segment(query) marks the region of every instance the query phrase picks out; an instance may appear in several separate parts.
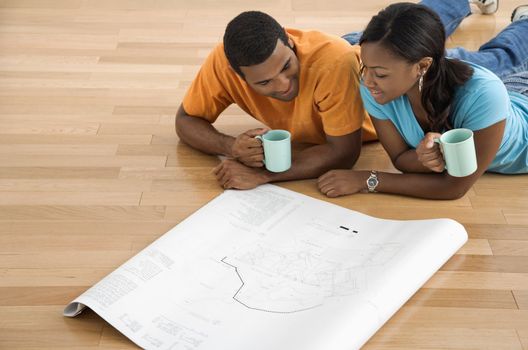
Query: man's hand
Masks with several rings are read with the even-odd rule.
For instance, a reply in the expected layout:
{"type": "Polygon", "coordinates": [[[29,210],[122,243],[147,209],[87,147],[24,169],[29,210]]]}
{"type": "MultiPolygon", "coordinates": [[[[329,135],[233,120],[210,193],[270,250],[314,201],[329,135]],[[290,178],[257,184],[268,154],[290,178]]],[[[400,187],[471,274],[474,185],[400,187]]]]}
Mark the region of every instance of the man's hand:
{"type": "Polygon", "coordinates": [[[261,140],[254,137],[265,133],[270,129],[264,128],[258,128],[249,130],[242,134],[237,136],[231,148],[231,153],[232,157],[249,167],[262,167],[263,165],[264,153],[261,140]]]}
{"type": "Polygon", "coordinates": [[[221,186],[226,189],[230,188],[237,189],[251,189],[270,181],[264,169],[255,169],[244,165],[235,160],[228,159],[221,162],[221,164],[214,168],[213,172],[221,186]]]}
{"type": "Polygon", "coordinates": [[[416,149],[417,156],[419,161],[427,168],[435,172],[443,172],[445,168],[445,162],[440,148],[438,144],[434,142],[434,138],[438,138],[442,135],[438,133],[429,132],[431,133],[427,133],[421,141],[416,149]]]}

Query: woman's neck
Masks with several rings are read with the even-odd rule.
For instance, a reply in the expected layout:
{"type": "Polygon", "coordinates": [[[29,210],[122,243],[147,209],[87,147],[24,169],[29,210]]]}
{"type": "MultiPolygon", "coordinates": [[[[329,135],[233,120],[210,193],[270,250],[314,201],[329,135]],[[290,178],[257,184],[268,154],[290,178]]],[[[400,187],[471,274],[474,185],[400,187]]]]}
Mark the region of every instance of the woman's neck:
{"type": "Polygon", "coordinates": [[[419,91],[417,86],[415,86],[410,90],[406,94],[408,98],[414,115],[419,124],[424,132],[428,132],[430,128],[429,121],[427,117],[427,113],[421,102],[421,92],[419,91]]]}

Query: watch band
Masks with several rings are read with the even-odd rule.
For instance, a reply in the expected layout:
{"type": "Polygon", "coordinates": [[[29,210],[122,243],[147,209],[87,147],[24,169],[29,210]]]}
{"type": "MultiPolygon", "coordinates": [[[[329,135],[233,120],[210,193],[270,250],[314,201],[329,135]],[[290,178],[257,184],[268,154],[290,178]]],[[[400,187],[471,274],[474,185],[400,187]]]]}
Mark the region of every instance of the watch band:
{"type": "Polygon", "coordinates": [[[378,186],[379,182],[379,180],[377,176],[377,171],[373,170],[372,170],[369,177],[366,181],[368,192],[372,193],[376,192],[376,187],[378,186]]]}

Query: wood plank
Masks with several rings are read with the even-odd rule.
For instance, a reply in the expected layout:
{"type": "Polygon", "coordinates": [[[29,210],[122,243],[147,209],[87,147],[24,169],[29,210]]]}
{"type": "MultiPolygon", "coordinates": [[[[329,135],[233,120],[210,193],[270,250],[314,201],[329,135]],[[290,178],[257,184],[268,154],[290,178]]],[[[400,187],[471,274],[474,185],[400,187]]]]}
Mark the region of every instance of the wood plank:
{"type": "Polygon", "coordinates": [[[95,167],[99,166],[104,167],[129,166],[160,166],[164,165],[166,161],[166,157],[162,156],[115,156],[111,157],[99,156],[85,156],[81,157],[54,155],[51,155],[45,158],[31,155],[20,155],[15,158],[5,155],[0,155],[0,163],[4,167],[26,167],[29,165],[39,167],[95,167]]]}
{"type": "Polygon", "coordinates": [[[82,221],[89,220],[118,221],[128,220],[132,221],[151,220],[156,220],[163,219],[165,211],[165,207],[161,206],[97,206],[67,206],[21,205],[0,206],[0,220],[20,220],[24,221],[29,220],[78,220],[82,221]]]}
{"type": "Polygon", "coordinates": [[[508,210],[503,210],[504,216],[508,224],[515,225],[528,225],[528,210],[524,209],[525,210],[515,209],[506,209],[508,210]]]}
{"type": "Polygon", "coordinates": [[[17,287],[43,286],[47,287],[56,286],[66,286],[93,285],[110,273],[119,266],[113,266],[105,268],[91,268],[87,267],[81,268],[54,268],[40,269],[30,268],[6,269],[4,268],[0,269],[0,275],[3,277],[0,281],[0,287],[12,286],[17,287]]]}
{"type": "Polygon", "coordinates": [[[442,271],[468,271],[491,272],[508,272],[523,273],[528,272],[528,260],[526,257],[512,256],[494,256],[472,255],[455,255],[442,267],[442,271]]]}
{"type": "Polygon", "coordinates": [[[466,244],[456,253],[462,255],[493,255],[492,249],[488,240],[482,239],[473,239],[469,238],[466,244]]]}
{"type": "MultiPolygon", "coordinates": [[[[16,237],[20,235],[13,227],[8,233],[4,233],[0,242],[8,242],[3,249],[5,255],[12,254],[17,254],[23,256],[28,256],[43,249],[57,256],[56,260],[59,260],[58,256],[69,251],[108,251],[131,250],[138,251],[158,238],[168,230],[168,229],[158,233],[154,230],[143,235],[124,233],[120,230],[112,231],[106,234],[101,234],[97,229],[91,229],[91,233],[83,233],[79,225],[67,233],[58,233],[54,232],[50,233],[43,233],[36,227],[33,231],[25,235],[23,239],[16,237]]],[[[127,226],[124,222],[122,225],[124,231],[127,226]]],[[[44,223],[40,225],[50,226],[50,223],[44,223]]]]}
{"type": "Polygon", "coordinates": [[[141,205],[152,206],[182,206],[191,208],[195,210],[215,198],[219,194],[223,192],[220,188],[216,192],[212,191],[203,191],[197,192],[194,188],[189,191],[183,192],[182,191],[176,192],[152,192],[144,193],[141,199],[141,205]]]}
{"type": "Polygon", "coordinates": [[[100,127],[99,123],[66,123],[44,122],[23,123],[13,122],[7,123],[3,122],[0,125],[2,134],[21,134],[54,135],[58,134],[75,135],[79,134],[84,135],[96,135],[100,127]]]}
{"type": "Polygon", "coordinates": [[[517,329],[517,333],[520,341],[523,347],[523,349],[528,349],[528,329],[517,329]]]}
{"type": "Polygon", "coordinates": [[[149,191],[153,182],[146,180],[124,179],[62,179],[55,181],[48,179],[0,179],[0,191],[19,192],[29,191],[38,192],[50,192],[52,191],[63,192],[136,192],[149,191]]]}
{"type": "Polygon", "coordinates": [[[406,326],[425,327],[438,327],[467,328],[470,324],[472,329],[479,330],[489,329],[504,330],[524,329],[528,323],[528,310],[492,309],[460,308],[425,307],[419,306],[405,306],[392,317],[391,322],[396,322],[400,319],[405,319],[406,326]]]}
{"type": "Polygon", "coordinates": [[[526,194],[528,194],[528,184],[527,189],[523,191],[523,189],[519,189],[515,191],[507,196],[505,196],[505,193],[501,191],[496,191],[494,196],[486,196],[482,195],[471,197],[471,201],[473,208],[494,208],[499,207],[505,210],[517,210],[522,209],[526,207],[525,202],[526,194]],[[501,193],[504,195],[499,198],[497,198],[496,193],[501,193]]]}
{"type": "MultiPolygon", "coordinates": [[[[33,220],[27,221],[0,221],[0,233],[4,234],[9,233],[20,232],[18,239],[22,240],[28,236],[34,239],[34,234],[53,235],[65,235],[63,236],[75,234],[92,236],[91,235],[111,236],[117,233],[127,235],[131,237],[138,235],[163,234],[177,224],[177,222],[169,222],[154,220],[150,221],[146,219],[136,222],[130,222],[127,220],[120,221],[116,220],[98,221],[63,220],[61,221],[40,221],[35,218],[33,220]]],[[[48,241],[48,247],[61,246],[64,241],[60,239],[48,241]]],[[[8,244],[7,240],[2,242],[1,246],[8,244]]]]}
{"type": "Polygon", "coordinates": [[[528,310],[528,290],[513,290],[513,295],[517,304],[519,309],[528,310]]]}
{"type": "MultiPolygon", "coordinates": [[[[49,121],[63,123],[67,121],[70,122],[84,122],[89,121],[99,123],[103,123],[110,120],[114,123],[140,123],[151,124],[160,122],[161,118],[159,115],[149,114],[142,115],[138,114],[128,115],[124,114],[120,115],[113,115],[110,113],[106,114],[96,114],[92,115],[78,114],[61,114],[45,117],[49,121]]],[[[4,114],[0,116],[0,123],[13,122],[18,122],[22,121],[27,122],[42,121],[43,117],[42,115],[28,114],[4,114]]],[[[137,139],[140,140],[139,136],[137,139]]]]}
{"type": "Polygon", "coordinates": [[[22,254],[18,252],[7,252],[0,256],[0,269],[54,269],[87,268],[91,267],[96,268],[115,268],[121,265],[137,253],[131,250],[130,244],[123,243],[120,250],[109,250],[103,257],[98,250],[90,250],[64,252],[35,252],[22,254]]]}
{"type": "Polygon", "coordinates": [[[528,290],[528,274],[524,273],[498,272],[475,272],[453,271],[439,271],[422,287],[427,288],[437,288],[460,289],[483,289],[506,290],[528,290]]]}
{"type": "Polygon", "coordinates": [[[119,177],[120,167],[104,167],[100,166],[88,167],[32,167],[17,166],[13,167],[0,167],[0,179],[11,179],[15,180],[28,179],[114,179],[119,177]]]}
{"type": "Polygon", "coordinates": [[[429,307],[458,308],[496,309],[518,309],[518,303],[510,290],[497,290],[491,289],[487,290],[479,289],[448,289],[422,288],[404,305],[409,306],[425,306],[429,307]]]}
{"type": "Polygon", "coordinates": [[[182,152],[184,154],[179,154],[176,156],[171,155],[167,156],[167,160],[166,167],[210,167],[211,169],[217,166],[221,162],[217,157],[209,155],[201,154],[196,151],[191,152],[193,153],[186,154],[182,152]]]}
{"type": "Polygon", "coordinates": [[[115,155],[119,146],[115,145],[65,145],[43,145],[39,144],[25,145],[0,145],[0,154],[9,155],[83,155],[106,156],[115,155]]]}
{"type": "Polygon", "coordinates": [[[0,347],[8,349],[27,347],[49,347],[59,344],[64,348],[72,348],[81,343],[91,346],[97,346],[101,335],[103,325],[103,321],[94,314],[89,312],[81,315],[78,319],[69,319],[62,317],[62,311],[63,307],[60,305],[52,306],[28,306],[24,307],[14,306],[0,306],[0,312],[3,316],[0,322],[0,347]],[[63,329],[69,329],[69,332],[64,332],[63,329]]]}
{"type": "Polygon", "coordinates": [[[0,287],[0,306],[40,306],[63,305],[74,299],[91,286],[76,286],[56,287],[58,286],[44,287],[31,286],[29,287],[0,287]]]}
{"type": "MultiPolygon", "coordinates": [[[[107,115],[112,113],[114,107],[106,105],[94,105],[94,104],[87,106],[66,103],[55,105],[44,104],[40,105],[36,104],[27,105],[23,105],[7,103],[0,105],[0,115],[13,114],[18,114],[22,116],[27,115],[33,115],[37,110],[39,115],[41,115],[43,119],[47,120],[48,116],[52,118],[58,115],[86,115],[84,116],[104,114],[107,115]]],[[[40,72],[24,72],[2,71],[2,74],[26,74],[29,76],[34,77],[33,73],[38,74],[40,72]]],[[[59,73],[52,73],[46,70],[45,74],[50,75],[59,73]]],[[[73,74],[70,72],[60,73],[62,74],[73,74]]]]}
{"type": "Polygon", "coordinates": [[[487,224],[473,223],[471,224],[466,224],[465,226],[469,234],[472,238],[476,238],[494,240],[528,240],[528,225],[495,224],[487,224]]]}
{"type": "Polygon", "coordinates": [[[400,349],[402,350],[409,349],[500,349],[523,350],[516,333],[515,329],[507,329],[503,330],[489,329],[478,330],[468,327],[393,327],[387,326],[375,335],[362,349],[368,350],[387,349],[400,349]]]}
{"type": "Polygon", "coordinates": [[[27,8],[34,9],[42,8],[65,9],[76,9],[81,8],[82,0],[3,0],[0,4],[0,8],[27,8]]]}
{"type": "Polygon", "coordinates": [[[125,206],[133,206],[139,204],[141,197],[141,192],[78,192],[66,191],[62,192],[58,191],[48,192],[29,192],[25,191],[15,192],[2,191],[0,198],[0,206],[18,206],[29,205],[42,206],[46,205],[51,206],[63,206],[80,204],[98,206],[108,205],[125,206]]]}
{"type": "Polygon", "coordinates": [[[121,144],[149,144],[152,138],[152,135],[71,135],[67,135],[63,134],[59,135],[18,135],[3,135],[0,139],[0,145],[9,144],[13,145],[22,144],[71,144],[82,145],[121,144]]]}
{"type": "Polygon", "coordinates": [[[211,167],[170,167],[122,167],[118,177],[121,179],[155,180],[156,191],[163,190],[169,190],[172,186],[172,181],[181,180],[185,180],[200,179],[198,180],[208,179],[212,169],[211,167]]]}
{"type": "Polygon", "coordinates": [[[98,132],[99,135],[142,135],[146,134],[169,135],[177,137],[175,131],[174,127],[170,127],[166,125],[154,124],[128,124],[126,125],[105,123],[101,125],[101,127],[98,132]]]}
{"type": "Polygon", "coordinates": [[[522,256],[528,259],[528,241],[522,240],[490,240],[489,242],[494,255],[518,256],[522,256]]]}

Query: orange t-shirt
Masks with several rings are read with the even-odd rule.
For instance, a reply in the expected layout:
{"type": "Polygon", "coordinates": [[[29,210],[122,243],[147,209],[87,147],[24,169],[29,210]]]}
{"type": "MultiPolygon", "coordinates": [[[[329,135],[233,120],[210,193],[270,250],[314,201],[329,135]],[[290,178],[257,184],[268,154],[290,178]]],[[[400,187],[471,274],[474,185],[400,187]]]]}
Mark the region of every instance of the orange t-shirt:
{"type": "Polygon", "coordinates": [[[363,141],[376,140],[376,135],[372,123],[363,106],[359,90],[359,81],[360,55],[358,46],[352,46],[343,39],[319,32],[286,29],[294,43],[300,67],[299,78],[299,93],[297,97],[287,102],[258,94],[246,84],[244,80],[231,69],[221,43],[212,51],[201,68],[186,94],[183,101],[183,108],[187,114],[203,118],[213,123],[224,109],[234,102],[244,111],[272,129],[284,129],[291,132],[292,140],[303,143],[322,144],[326,142],[325,135],[334,136],[342,136],[356,131],[363,127],[363,141]]]}

